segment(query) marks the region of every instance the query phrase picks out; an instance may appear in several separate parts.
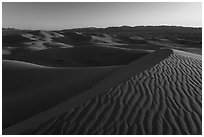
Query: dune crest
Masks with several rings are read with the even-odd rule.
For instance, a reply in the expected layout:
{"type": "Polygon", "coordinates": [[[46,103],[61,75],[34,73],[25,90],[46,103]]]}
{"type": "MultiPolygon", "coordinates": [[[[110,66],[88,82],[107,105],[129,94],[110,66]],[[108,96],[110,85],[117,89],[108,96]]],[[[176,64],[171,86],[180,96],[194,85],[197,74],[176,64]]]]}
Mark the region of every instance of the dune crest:
{"type": "Polygon", "coordinates": [[[174,54],[176,54],[184,56],[195,59],[202,60],[202,55],[196,54],[191,53],[179,50],[173,49],[174,54]]]}

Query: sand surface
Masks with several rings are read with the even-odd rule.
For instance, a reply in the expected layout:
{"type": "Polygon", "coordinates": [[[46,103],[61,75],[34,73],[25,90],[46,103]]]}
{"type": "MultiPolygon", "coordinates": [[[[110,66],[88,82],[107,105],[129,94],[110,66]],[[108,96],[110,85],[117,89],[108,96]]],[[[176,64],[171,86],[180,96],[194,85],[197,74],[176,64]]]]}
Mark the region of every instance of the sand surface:
{"type": "Polygon", "coordinates": [[[201,90],[201,61],[192,59],[187,59],[182,56],[176,55],[170,55],[172,56],[150,69],[117,86],[111,90],[86,102],[78,107],[72,109],[67,112],[55,117],[35,128],[24,133],[41,134],[201,134],[202,109],[201,90]]]}
{"type": "Polygon", "coordinates": [[[19,54],[15,55],[5,56],[3,56],[3,59],[12,60],[17,60],[46,66],[59,67],[84,67],[103,66],[124,65],[146,55],[147,54],[151,53],[153,51],[145,50],[134,50],[122,49],[111,47],[104,47],[92,45],[93,46],[86,46],[70,48],[46,49],[48,50],[33,51],[19,54]]]}
{"type": "Polygon", "coordinates": [[[173,26],[137,26],[135,27],[125,26],[119,27],[97,28],[85,28],[58,30],[54,31],[34,30],[20,30],[12,28],[2,28],[2,34],[2,124],[3,134],[202,134],[202,28],[181,27],[173,26]]]}
{"type": "MultiPolygon", "coordinates": [[[[74,105],[76,101],[71,100],[73,105],[64,103],[63,111],[55,116],[54,115],[46,121],[37,124],[34,122],[30,128],[25,128],[25,125],[40,117],[40,115],[32,119],[13,126],[4,130],[4,134],[16,134],[14,133],[23,134],[202,134],[202,60],[186,56],[184,52],[178,53],[172,53],[161,61],[156,63],[151,67],[134,76],[133,73],[126,73],[124,75],[118,76],[120,71],[125,72],[125,70],[132,71],[136,68],[137,63],[133,63],[121,68],[111,75],[110,77],[114,77],[124,79],[123,83],[119,80],[114,84],[107,80],[106,86],[109,83],[116,86],[103,91],[98,90],[94,90],[101,93],[95,93],[96,96],[90,94],[86,96],[80,96],[86,98],[85,101],[79,101],[78,105],[74,105]],[[127,78],[125,75],[129,75],[127,78]]],[[[99,89],[103,89],[101,82],[99,82],[99,89]]],[[[157,55],[162,56],[155,52],[154,57],[157,55]]],[[[48,114],[44,113],[44,118],[47,114],[49,118],[48,114]]],[[[139,61],[144,61],[144,59],[140,59],[139,61]]],[[[163,50],[163,54],[167,54],[163,50]]],[[[147,57],[145,60],[148,61],[147,57]]]]}
{"type": "Polygon", "coordinates": [[[92,87],[96,82],[105,77],[112,71],[120,66],[97,67],[85,68],[63,68],[47,67],[30,63],[18,61],[7,60],[3,60],[3,64],[2,91],[3,101],[2,99],[3,107],[3,128],[7,127],[25,119],[32,116],[53,106],[92,87]]]}
{"type": "Polygon", "coordinates": [[[2,60],[2,65],[4,69],[9,70],[24,69],[30,69],[28,68],[33,69],[37,68],[35,69],[40,68],[55,68],[53,67],[49,67],[41,65],[31,63],[27,62],[20,61],[16,60],[2,60]]]}

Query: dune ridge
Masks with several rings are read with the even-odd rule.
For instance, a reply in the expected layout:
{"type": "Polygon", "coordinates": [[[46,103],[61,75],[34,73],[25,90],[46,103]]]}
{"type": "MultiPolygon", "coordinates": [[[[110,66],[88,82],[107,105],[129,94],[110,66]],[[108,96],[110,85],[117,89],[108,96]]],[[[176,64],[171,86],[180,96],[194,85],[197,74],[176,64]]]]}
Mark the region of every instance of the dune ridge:
{"type": "Polygon", "coordinates": [[[182,54],[182,55],[187,57],[196,59],[201,60],[202,60],[202,55],[196,54],[194,54],[187,52],[175,49],[173,49],[175,55],[176,54],[182,54]]]}
{"type": "MultiPolygon", "coordinates": [[[[202,68],[202,64],[201,60],[187,57],[182,54],[177,54],[171,53],[169,57],[161,59],[161,62],[154,62],[154,65],[145,69],[141,72],[134,75],[131,73],[125,73],[126,77],[124,75],[122,81],[118,80],[116,85],[96,96],[92,95],[94,97],[88,97],[89,99],[78,105],[71,107],[67,104],[67,111],[63,111],[59,114],[40,124],[35,124],[37,125],[23,132],[21,125],[17,125],[18,129],[13,128],[4,130],[4,133],[12,134],[12,132],[17,132],[21,134],[202,134],[202,68]]],[[[136,64],[130,63],[127,68],[122,68],[110,76],[115,76],[121,71],[122,72],[129,69],[132,71],[137,68],[136,64]]],[[[139,60],[144,62],[144,58],[139,60]]]]}

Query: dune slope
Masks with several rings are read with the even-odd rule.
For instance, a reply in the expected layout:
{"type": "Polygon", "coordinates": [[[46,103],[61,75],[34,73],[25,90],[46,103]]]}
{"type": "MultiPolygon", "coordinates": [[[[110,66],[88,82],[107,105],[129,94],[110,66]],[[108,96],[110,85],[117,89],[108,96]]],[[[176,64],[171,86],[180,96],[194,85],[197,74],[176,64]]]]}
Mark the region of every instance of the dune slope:
{"type": "Polygon", "coordinates": [[[202,134],[202,129],[201,125],[202,117],[201,82],[202,73],[201,70],[201,60],[187,58],[181,55],[173,54],[167,59],[147,70],[118,85],[109,91],[90,100],[81,105],[53,118],[37,127],[27,131],[26,134],[101,134],[202,134]]]}
{"type": "Polygon", "coordinates": [[[93,68],[63,68],[47,67],[18,61],[4,60],[3,63],[2,91],[3,99],[3,128],[15,124],[15,123],[26,119],[57,104],[90,88],[98,81],[103,78],[113,70],[118,68],[120,66],[114,66],[93,68]]]}
{"type": "Polygon", "coordinates": [[[46,66],[61,67],[83,67],[104,66],[123,65],[142,57],[150,53],[151,53],[151,51],[145,50],[132,50],[109,47],[93,46],[94,45],[90,46],[86,46],[61,49],[63,48],[54,49],[50,49],[38,51],[33,51],[19,54],[15,55],[11,55],[3,56],[3,59],[12,60],[16,60],[28,62],[46,66]]]}
{"type": "MultiPolygon", "coordinates": [[[[5,117],[3,122],[6,127],[11,126],[11,130],[13,127],[11,122],[16,120],[24,120],[21,118],[28,115],[31,111],[25,111],[30,109],[32,112],[38,110],[38,112],[47,105],[53,104],[53,101],[56,105],[56,100],[63,101],[63,98],[70,94],[75,93],[77,88],[82,89],[88,85],[90,89],[72,98],[67,100],[63,103],[53,108],[41,113],[37,115],[37,121],[34,115],[34,122],[32,117],[25,121],[30,121],[31,118],[31,123],[25,126],[25,122],[24,121],[20,122],[20,126],[22,124],[23,129],[19,130],[19,124],[17,124],[18,129],[14,124],[14,130],[20,131],[33,125],[34,126],[36,122],[38,123],[44,121],[50,117],[54,116],[59,113],[75,106],[79,105],[85,101],[102,93],[111,88],[115,85],[119,84],[125,80],[138,73],[143,71],[148,68],[156,64],[168,56],[173,52],[170,50],[163,49],[163,50],[158,51],[133,62],[128,65],[118,69],[104,78],[100,78],[93,72],[98,72],[102,74],[99,70],[101,67],[98,69],[94,68],[90,69],[92,71],[79,71],[80,69],[73,68],[69,68],[67,72],[65,67],[65,71],[56,71],[58,68],[52,69],[13,69],[15,70],[9,69],[7,65],[3,66],[4,74],[8,76],[3,75],[4,80],[3,87],[3,94],[4,98],[3,103],[5,107],[6,106],[3,112],[5,117]],[[33,109],[32,104],[40,106],[33,109]],[[22,115],[12,115],[15,113],[14,112],[22,115]],[[15,79],[21,77],[21,80],[17,80],[15,79]],[[96,77],[102,80],[95,80],[96,77]],[[38,102],[36,102],[36,98],[38,98],[38,102]],[[10,82],[12,85],[8,86],[10,82]],[[55,73],[52,73],[54,69],[55,73]],[[76,77],[77,74],[80,77],[76,77]],[[75,76],[73,80],[73,75],[75,76]],[[89,81],[94,81],[94,83],[89,81]],[[14,107],[16,105],[19,107],[14,107]],[[20,113],[23,111],[25,113],[20,113]],[[30,80],[26,79],[30,78],[30,80]],[[11,115],[7,114],[10,113],[11,115]],[[86,78],[89,77],[89,79],[86,78]],[[75,86],[75,88],[72,87],[75,86]]],[[[24,63],[20,68],[27,68],[24,63]]],[[[104,67],[108,69],[106,70],[111,69],[111,67],[104,67]]],[[[83,68],[82,70],[87,70],[87,68],[83,68]]],[[[11,63],[11,61],[6,63],[11,63]]]]}
{"type": "MultiPolygon", "coordinates": [[[[144,59],[138,60],[135,64],[134,62],[112,73],[110,77],[123,78],[123,81],[117,80],[114,84],[107,80],[109,84],[116,85],[102,92],[93,89],[96,92],[101,92],[101,93],[95,96],[87,95],[89,99],[77,105],[68,105],[69,101],[63,106],[66,111],[61,111],[61,113],[55,116],[54,115],[46,121],[36,124],[35,120],[40,117],[36,117],[18,125],[4,130],[4,134],[11,134],[15,133],[22,134],[202,134],[202,64],[200,59],[193,58],[177,52],[178,53],[172,53],[169,57],[165,58],[160,62],[157,60],[153,66],[145,69],[140,73],[133,75],[135,69],[138,73],[138,62],[140,62],[142,67],[144,68],[143,64],[139,61],[144,61],[144,59]],[[123,75],[117,76],[121,69],[123,72],[128,69],[129,73],[124,74],[129,76],[127,77],[123,75]],[[28,126],[33,123],[32,127],[28,128],[25,128],[26,123],[28,126]]],[[[161,54],[155,53],[157,55],[161,58],[161,54]]],[[[44,117],[49,115],[43,113],[44,117]]],[[[162,49],[163,54],[167,54],[169,52],[165,53],[162,49]]],[[[98,89],[103,89],[100,85],[98,89]]],[[[53,108],[53,112],[57,110],[53,108]]],[[[151,63],[149,62],[145,62],[146,64],[151,63]]],[[[73,100],[70,101],[74,104],[73,100]]],[[[91,90],[89,93],[93,93],[91,90]]]]}

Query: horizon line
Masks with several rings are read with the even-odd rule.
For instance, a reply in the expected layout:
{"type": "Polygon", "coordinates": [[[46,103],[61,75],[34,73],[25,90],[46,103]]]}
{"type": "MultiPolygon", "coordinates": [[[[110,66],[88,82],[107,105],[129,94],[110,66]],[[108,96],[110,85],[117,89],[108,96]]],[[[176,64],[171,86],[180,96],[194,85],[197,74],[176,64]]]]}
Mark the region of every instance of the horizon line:
{"type": "Polygon", "coordinates": [[[118,26],[114,26],[98,27],[94,26],[78,27],[69,28],[49,29],[36,29],[38,28],[34,29],[30,28],[31,29],[23,29],[15,27],[3,27],[2,25],[2,29],[10,29],[25,30],[45,30],[49,31],[56,30],[65,30],[80,29],[92,28],[99,29],[104,29],[114,27],[112,28],[117,27],[133,27],[131,28],[136,27],[151,27],[149,26],[156,27],[162,27],[160,26],[169,27],[177,27],[192,28],[202,28],[202,26],[191,26],[175,25],[138,25],[134,26],[128,25],[122,25],[118,26]]]}

